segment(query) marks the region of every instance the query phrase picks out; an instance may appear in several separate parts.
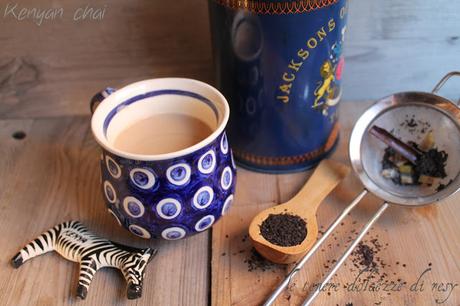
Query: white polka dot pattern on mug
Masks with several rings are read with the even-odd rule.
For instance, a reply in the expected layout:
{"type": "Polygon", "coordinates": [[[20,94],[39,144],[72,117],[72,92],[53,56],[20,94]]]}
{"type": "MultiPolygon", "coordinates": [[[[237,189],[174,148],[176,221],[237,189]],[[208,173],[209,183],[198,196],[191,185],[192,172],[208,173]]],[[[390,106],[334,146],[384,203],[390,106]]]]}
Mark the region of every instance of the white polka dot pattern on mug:
{"type": "Polygon", "coordinates": [[[209,151],[202,155],[199,160],[198,163],[198,168],[200,172],[204,174],[208,174],[212,173],[215,167],[216,163],[216,156],[214,150],[209,150],[209,151]]]}
{"type": "Polygon", "coordinates": [[[112,184],[108,181],[104,181],[103,187],[105,196],[108,202],[113,204],[117,201],[117,197],[116,192],[112,184]]]}
{"type": "Polygon", "coordinates": [[[156,209],[157,212],[160,217],[167,220],[173,219],[177,217],[180,213],[182,208],[180,202],[177,200],[173,198],[167,198],[162,200],[157,204],[156,209]]]}
{"type": "Polygon", "coordinates": [[[106,166],[108,171],[111,175],[113,177],[116,179],[120,178],[122,173],[120,166],[115,162],[115,160],[108,155],[107,154],[105,158],[106,164],[106,166]]]}
{"type": "Polygon", "coordinates": [[[120,220],[116,214],[109,208],[108,210],[109,212],[114,218],[117,222],[119,226],[122,226],[122,224],[120,220]]]}
{"type": "Polygon", "coordinates": [[[215,220],[215,217],[212,215],[207,215],[199,220],[196,224],[195,226],[195,230],[199,232],[203,231],[211,227],[213,224],[215,220]]]}
{"type": "Polygon", "coordinates": [[[171,227],[164,230],[163,230],[161,234],[164,239],[169,240],[177,240],[182,238],[185,237],[186,233],[184,229],[180,227],[171,227]]]}
{"type": "Polygon", "coordinates": [[[138,187],[145,190],[148,189],[152,188],[155,184],[156,183],[156,179],[154,174],[151,170],[144,168],[135,168],[130,171],[130,178],[133,184],[138,187]]]}
{"type": "Polygon", "coordinates": [[[231,150],[230,154],[231,158],[231,163],[234,170],[236,170],[236,166],[233,153],[231,150]]]}
{"type": "Polygon", "coordinates": [[[212,202],[214,198],[214,193],[213,189],[209,186],[203,186],[197,190],[193,198],[193,206],[199,209],[204,209],[208,207],[212,202]]]}
{"type": "Polygon", "coordinates": [[[228,190],[230,187],[232,183],[233,177],[232,173],[231,168],[227,166],[224,169],[221,176],[221,186],[224,190],[228,190]]]}
{"type": "Polygon", "coordinates": [[[134,234],[142,238],[149,239],[151,238],[151,235],[147,230],[140,226],[138,225],[132,224],[130,225],[129,226],[129,230],[134,234]]]}
{"type": "Polygon", "coordinates": [[[132,196],[127,196],[123,201],[123,207],[125,211],[130,217],[137,218],[142,217],[144,214],[145,210],[144,206],[141,201],[136,198],[132,196]]]}
{"type": "Polygon", "coordinates": [[[170,183],[175,185],[180,186],[187,184],[189,182],[191,174],[191,169],[189,165],[185,163],[181,163],[172,166],[168,168],[166,172],[167,178],[170,183]]]}
{"type": "Polygon", "coordinates": [[[228,142],[226,134],[224,133],[222,137],[221,136],[220,147],[221,151],[223,154],[227,154],[229,149],[228,144],[228,142]]]}
{"type": "Polygon", "coordinates": [[[233,195],[229,195],[231,196],[228,196],[224,203],[224,205],[223,205],[221,214],[222,216],[226,214],[228,211],[233,202],[234,195],[233,197],[233,195]]]}

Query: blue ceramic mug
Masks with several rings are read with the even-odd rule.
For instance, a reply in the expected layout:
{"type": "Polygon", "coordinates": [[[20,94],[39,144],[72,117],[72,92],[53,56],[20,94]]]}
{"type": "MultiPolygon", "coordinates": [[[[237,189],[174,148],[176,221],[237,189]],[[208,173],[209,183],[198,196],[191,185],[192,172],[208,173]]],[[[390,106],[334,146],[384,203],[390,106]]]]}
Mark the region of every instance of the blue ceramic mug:
{"type": "Polygon", "coordinates": [[[119,90],[107,89],[93,98],[91,105],[93,112],[91,127],[95,138],[102,148],[101,164],[102,191],[108,210],[120,225],[141,238],[163,238],[169,240],[176,240],[208,229],[227,211],[233,200],[236,170],[225,132],[225,128],[229,118],[229,106],[223,95],[211,86],[196,80],[177,78],[164,78],[141,81],[127,86],[119,90]],[[150,155],[134,154],[117,149],[113,144],[119,133],[136,122],[160,114],[173,114],[186,115],[198,119],[210,127],[212,131],[204,140],[186,149],[164,154],[150,155]]]}

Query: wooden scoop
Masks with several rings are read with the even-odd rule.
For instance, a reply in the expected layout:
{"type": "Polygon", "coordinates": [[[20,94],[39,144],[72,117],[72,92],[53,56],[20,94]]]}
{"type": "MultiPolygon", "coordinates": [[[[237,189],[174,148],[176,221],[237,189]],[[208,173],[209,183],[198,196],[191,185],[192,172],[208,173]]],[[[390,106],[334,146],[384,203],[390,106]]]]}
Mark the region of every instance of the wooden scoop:
{"type": "Polygon", "coordinates": [[[261,211],[252,221],[249,228],[249,235],[254,246],[261,255],[273,262],[282,264],[293,263],[302,257],[312,246],[317,239],[318,231],[316,216],[317,209],[321,203],[326,197],[340,182],[350,171],[349,167],[341,163],[330,160],[323,160],[317,167],[311,177],[298,193],[292,199],[285,203],[261,211]],[[260,224],[271,214],[287,214],[298,215],[306,221],[307,225],[307,236],[301,244],[295,246],[287,247],[278,246],[267,241],[260,233],[260,224]]]}

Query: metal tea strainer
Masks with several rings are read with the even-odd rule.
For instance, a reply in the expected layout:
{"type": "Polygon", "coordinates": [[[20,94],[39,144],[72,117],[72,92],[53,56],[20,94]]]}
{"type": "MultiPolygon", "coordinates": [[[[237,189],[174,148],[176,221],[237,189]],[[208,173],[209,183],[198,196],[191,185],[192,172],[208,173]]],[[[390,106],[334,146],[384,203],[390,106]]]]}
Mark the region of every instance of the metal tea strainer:
{"type": "MultiPolygon", "coordinates": [[[[369,191],[385,201],[362,229],[356,238],[320,283],[327,284],[331,278],[372,226],[389,206],[393,204],[409,207],[421,206],[437,202],[457,192],[460,188],[460,116],[460,107],[453,102],[436,94],[449,78],[453,76],[460,76],[460,72],[450,72],[440,80],[431,93],[423,92],[402,92],[384,98],[378,101],[363,113],[354,126],[349,143],[349,153],[352,166],[365,188],[342,212],[310,250],[294,268],[263,305],[271,305],[283,290],[288,286],[289,282],[347,215],[369,191]],[[449,156],[447,161],[446,168],[447,177],[441,182],[446,185],[444,189],[438,191],[436,186],[429,187],[396,185],[390,180],[381,176],[381,163],[386,145],[367,133],[374,124],[393,133],[397,137],[406,141],[413,141],[419,144],[428,129],[432,130],[437,148],[446,152],[449,156]],[[426,122],[426,126],[420,127],[413,126],[409,128],[402,126],[404,121],[414,117],[420,122],[426,122]]],[[[320,292],[321,285],[306,298],[302,305],[310,305],[320,292]]]]}

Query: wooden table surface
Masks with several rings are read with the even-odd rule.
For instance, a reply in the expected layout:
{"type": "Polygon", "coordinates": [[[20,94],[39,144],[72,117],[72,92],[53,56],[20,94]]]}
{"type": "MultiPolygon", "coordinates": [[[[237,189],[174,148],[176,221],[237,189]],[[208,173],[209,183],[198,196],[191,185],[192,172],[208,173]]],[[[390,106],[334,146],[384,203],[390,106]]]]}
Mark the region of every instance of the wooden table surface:
{"type": "MultiPolygon", "coordinates": [[[[235,202],[230,212],[209,231],[182,241],[171,242],[155,241],[149,242],[135,237],[119,227],[106,211],[99,188],[98,147],[92,137],[89,126],[89,116],[69,116],[65,117],[30,119],[0,119],[0,222],[2,254],[0,261],[0,305],[56,305],[67,304],[92,305],[258,305],[286,274],[290,267],[274,267],[265,272],[260,270],[248,271],[248,260],[251,255],[251,245],[245,237],[250,220],[260,209],[285,201],[295,194],[308,176],[309,172],[286,175],[265,175],[239,169],[235,202]],[[78,301],[75,295],[78,273],[78,265],[65,260],[55,253],[46,254],[33,260],[16,270],[11,267],[10,259],[20,247],[43,231],[62,221],[72,219],[82,220],[91,230],[113,240],[135,246],[151,246],[159,249],[159,253],[147,268],[143,297],[135,302],[126,300],[125,282],[118,271],[108,269],[97,272],[86,301],[78,301]],[[11,136],[18,131],[23,131],[27,136],[20,141],[11,136]]],[[[432,283],[459,283],[460,225],[459,195],[451,198],[436,206],[414,209],[391,207],[365,238],[367,242],[376,237],[384,247],[377,255],[388,265],[380,271],[386,273],[388,281],[404,280],[408,285],[399,292],[349,292],[342,286],[354,281],[359,271],[351,271],[352,263],[350,258],[331,281],[341,285],[338,291],[322,292],[314,305],[344,305],[351,302],[355,305],[437,305],[436,299],[446,299],[443,305],[460,305],[460,287],[443,292],[447,287],[432,289],[432,283]],[[432,268],[420,279],[425,283],[423,292],[412,292],[409,287],[426,268],[432,268]]],[[[339,256],[349,236],[353,236],[381,202],[371,196],[365,199],[339,228],[337,234],[329,239],[321,250],[296,277],[289,289],[279,300],[277,305],[299,305],[313,283],[318,282],[332,260],[339,256]]],[[[339,212],[362,188],[353,175],[345,180],[320,207],[318,214],[320,226],[326,227],[339,212]]],[[[347,141],[352,124],[368,103],[342,103],[342,138],[333,158],[347,163],[347,141]]]]}
{"type": "MultiPolygon", "coordinates": [[[[99,150],[90,132],[88,102],[91,95],[105,86],[118,86],[146,78],[170,76],[189,77],[212,83],[212,57],[206,1],[151,1],[95,0],[90,3],[95,8],[108,6],[104,20],[74,22],[71,13],[87,5],[87,1],[44,0],[38,5],[36,0],[22,0],[19,7],[64,7],[65,18],[38,26],[31,20],[21,21],[0,16],[0,205],[0,305],[158,305],[172,306],[217,305],[258,305],[292,267],[273,267],[264,272],[260,270],[248,271],[251,246],[245,236],[250,219],[261,209],[287,200],[295,194],[311,173],[307,172],[285,175],[265,175],[239,169],[235,202],[230,212],[209,231],[185,240],[173,242],[144,241],[119,228],[106,211],[99,187],[99,150]],[[70,219],[79,219],[96,233],[119,242],[140,247],[151,246],[159,249],[159,254],[147,267],[143,298],[135,301],[126,300],[126,284],[118,271],[108,269],[97,272],[85,302],[75,297],[79,266],[51,253],[34,259],[15,271],[9,260],[29,240],[58,223],[70,219]],[[21,141],[11,136],[21,130],[26,136],[21,141]]],[[[458,20],[454,2],[445,0],[440,4],[426,1],[426,5],[390,0],[383,4],[373,1],[357,0],[351,2],[350,21],[350,38],[347,44],[346,95],[360,99],[404,89],[429,90],[443,73],[452,70],[458,56],[458,20]]],[[[339,291],[323,292],[314,305],[439,305],[460,305],[460,288],[451,286],[460,283],[460,212],[457,195],[436,206],[416,209],[390,208],[365,239],[366,243],[375,238],[384,246],[377,256],[387,264],[381,273],[387,273],[386,280],[407,281],[407,286],[398,292],[349,292],[342,286],[354,281],[359,271],[352,271],[351,257],[331,281],[342,285],[339,291]],[[431,268],[421,279],[423,290],[411,291],[410,287],[427,268],[431,268]]],[[[356,209],[298,275],[276,305],[298,305],[331,264],[341,253],[345,245],[379,205],[379,200],[369,195],[356,209]]],[[[354,176],[350,176],[322,205],[318,212],[319,225],[325,228],[362,187],[354,176]]],[[[369,103],[346,101],[341,108],[342,139],[332,158],[347,162],[347,142],[352,125],[369,103]]],[[[0,0],[1,14],[10,1],[0,0]]]]}

